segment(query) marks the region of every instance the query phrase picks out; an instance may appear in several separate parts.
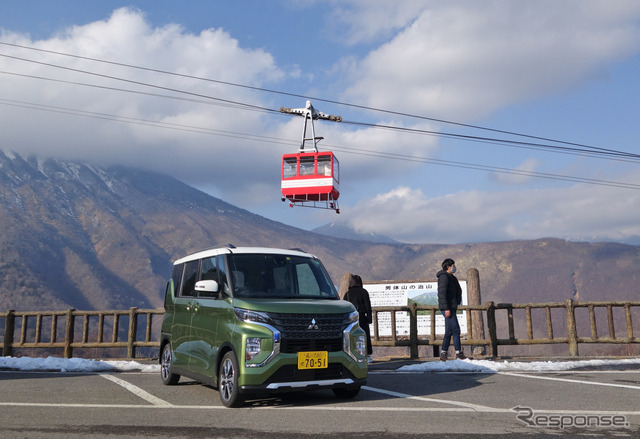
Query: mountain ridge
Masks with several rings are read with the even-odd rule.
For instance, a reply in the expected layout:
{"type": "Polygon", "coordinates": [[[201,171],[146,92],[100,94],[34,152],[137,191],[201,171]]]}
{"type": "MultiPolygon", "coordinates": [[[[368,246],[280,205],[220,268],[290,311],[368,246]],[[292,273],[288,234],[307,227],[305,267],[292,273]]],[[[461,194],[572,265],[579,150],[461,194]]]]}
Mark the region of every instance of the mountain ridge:
{"type": "Polygon", "coordinates": [[[640,261],[640,247],[616,243],[576,243],[553,238],[491,243],[455,244],[412,244],[364,241],[324,235],[285,225],[231,205],[166,175],[122,166],[105,167],[50,159],[24,158],[17,154],[2,152],[0,156],[0,222],[0,309],[33,310],[56,309],[125,309],[129,307],[161,307],[165,284],[170,274],[172,261],[195,251],[231,243],[237,246],[262,246],[303,249],[320,257],[337,285],[345,271],[360,274],[365,281],[434,279],[442,260],[448,257],[456,259],[461,280],[470,267],[480,270],[482,301],[515,302],[560,301],[570,298],[581,300],[636,300],[640,261]]]}

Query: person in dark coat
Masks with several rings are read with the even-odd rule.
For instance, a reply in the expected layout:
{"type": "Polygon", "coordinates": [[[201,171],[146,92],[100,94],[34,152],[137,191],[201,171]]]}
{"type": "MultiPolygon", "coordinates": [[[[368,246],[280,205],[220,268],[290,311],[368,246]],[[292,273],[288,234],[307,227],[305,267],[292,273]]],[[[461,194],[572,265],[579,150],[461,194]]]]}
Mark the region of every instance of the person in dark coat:
{"type": "Polygon", "coordinates": [[[372,362],[372,347],[370,335],[370,330],[369,326],[372,322],[372,312],[369,294],[367,290],[363,288],[362,278],[358,275],[351,275],[349,282],[349,287],[343,299],[351,302],[359,313],[359,326],[365,331],[366,337],[368,362],[372,362]]]}
{"type": "Polygon", "coordinates": [[[447,258],[442,262],[442,270],[437,273],[438,285],[438,306],[445,320],[445,332],[441,348],[440,361],[446,361],[451,340],[452,337],[457,359],[466,359],[461,347],[460,334],[460,329],[457,317],[457,307],[461,304],[462,298],[462,290],[458,281],[454,274],[456,271],[455,260],[447,258]]]}

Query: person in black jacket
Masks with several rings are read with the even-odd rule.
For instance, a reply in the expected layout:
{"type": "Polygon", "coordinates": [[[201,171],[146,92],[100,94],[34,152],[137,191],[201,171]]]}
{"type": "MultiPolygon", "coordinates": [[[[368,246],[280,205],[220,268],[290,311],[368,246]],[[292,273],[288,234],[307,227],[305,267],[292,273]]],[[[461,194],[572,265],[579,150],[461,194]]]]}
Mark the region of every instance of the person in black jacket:
{"type": "Polygon", "coordinates": [[[442,266],[442,270],[437,273],[438,285],[438,302],[439,308],[445,319],[445,332],[441,348],[440,361],[446,361],[448,356],[448,351],[452,336],[457,359],[466,359],[461,347],[460,334],[460,329],[457,317],[457,307],[461,304],[462,296],[462,290],[458,281],[454,274],[456,271],[455,261],[449,258],[443,261],[442,266]]]}
{"type": "Polygon", "coordinates": [[[362,278],[358,275],[352,275],[349,280],[349,288],[346,293],[344,299],[352,303],[359,313],[359,326],[365,331],[366,337],[368,362],[371,363],[372,347],[370,335],[370,330],[369,326],[372,322],[372,312],[369,294],[367,290],[363,288],[362,278]]]}

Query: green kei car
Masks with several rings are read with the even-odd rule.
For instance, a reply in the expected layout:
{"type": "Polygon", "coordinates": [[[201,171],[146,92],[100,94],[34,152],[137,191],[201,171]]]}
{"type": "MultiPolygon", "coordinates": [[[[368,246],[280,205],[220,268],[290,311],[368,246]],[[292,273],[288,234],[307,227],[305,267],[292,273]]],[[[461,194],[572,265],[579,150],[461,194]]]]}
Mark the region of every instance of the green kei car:
{"type": "Polygon", "coordinates": [[[329,276],[318,258],[302,251],[267,248],[236,248],[230,246],[196,253],[174,262],[172,279],[168,282],[165,297],[165,313],[162,325],[160,355],[161,375],[164,385],[176,384],[182,375],[217,387],[223,406],[240,407],[248,397],[299,390],[330,389],[340,398],[354,398],[367,380],[366,344],[364,331],[358,326],[358,314],[351,304],[340,299],[329,276]]]}

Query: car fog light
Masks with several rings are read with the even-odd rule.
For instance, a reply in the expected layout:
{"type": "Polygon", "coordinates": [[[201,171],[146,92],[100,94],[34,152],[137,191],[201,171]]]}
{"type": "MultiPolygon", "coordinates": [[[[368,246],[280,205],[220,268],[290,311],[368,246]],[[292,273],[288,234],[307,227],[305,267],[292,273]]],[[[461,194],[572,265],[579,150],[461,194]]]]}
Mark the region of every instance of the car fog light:
{"type": "Polygon", "coordinates": [[[246,342],[245,353],[245,360],[250,361],[254,359],[261,351],[261,338],[247,338],[246,342]]]}
{"type": "Polygon", "coordinates": [[[358,353],[362,356],[366,356],[366,340],[364,335],[361,335],[356,337],[356,349],[358,353]]]}

